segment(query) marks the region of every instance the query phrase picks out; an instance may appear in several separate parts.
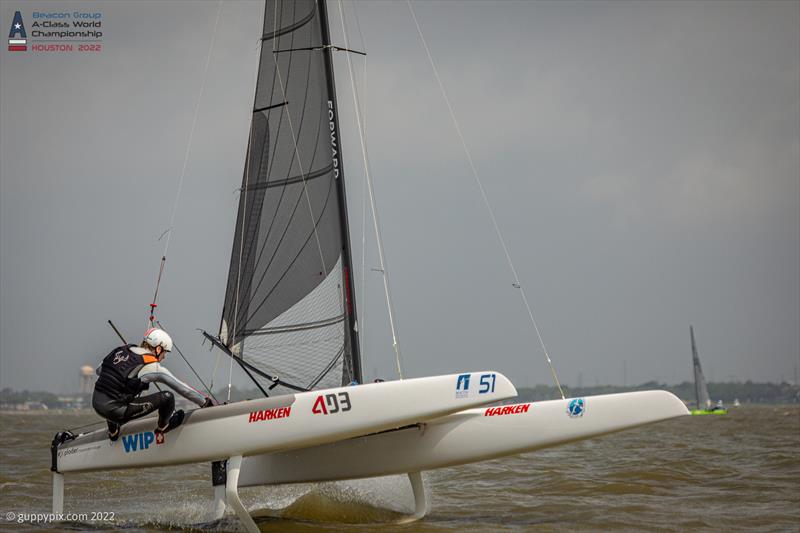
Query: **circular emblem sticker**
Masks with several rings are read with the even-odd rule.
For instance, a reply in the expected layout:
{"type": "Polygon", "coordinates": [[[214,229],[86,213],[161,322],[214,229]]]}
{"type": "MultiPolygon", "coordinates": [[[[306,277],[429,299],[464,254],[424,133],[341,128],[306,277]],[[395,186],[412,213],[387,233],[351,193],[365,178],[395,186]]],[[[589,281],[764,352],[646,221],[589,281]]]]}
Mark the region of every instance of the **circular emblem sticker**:
{"type": "Polygon", "coordinates": [[[567,411],[569,416],[573,418],[582,417],[585,411],[585,402],[583,398],[577,398],[571,400],[568,405],[567,411]]]}

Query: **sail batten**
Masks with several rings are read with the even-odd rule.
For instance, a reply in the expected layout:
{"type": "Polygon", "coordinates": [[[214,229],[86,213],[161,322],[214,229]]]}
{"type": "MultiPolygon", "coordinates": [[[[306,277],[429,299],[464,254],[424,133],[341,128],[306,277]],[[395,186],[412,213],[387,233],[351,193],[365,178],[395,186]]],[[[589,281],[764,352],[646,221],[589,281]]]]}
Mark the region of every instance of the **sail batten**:
{"type": "MultiPolygon", "coordinates": [[[[324,0],[266,0],[262,46],[249,141],[220,332],[221,341],[242,360],[285,383],[308,388],[336,386],[361,379],[355,313],[349,277],[351,270],[345,196],[336,117],[335,94],[324,0]]],[[[264,382],[277,393],[286,392],[274,383],[264,382]]]]}

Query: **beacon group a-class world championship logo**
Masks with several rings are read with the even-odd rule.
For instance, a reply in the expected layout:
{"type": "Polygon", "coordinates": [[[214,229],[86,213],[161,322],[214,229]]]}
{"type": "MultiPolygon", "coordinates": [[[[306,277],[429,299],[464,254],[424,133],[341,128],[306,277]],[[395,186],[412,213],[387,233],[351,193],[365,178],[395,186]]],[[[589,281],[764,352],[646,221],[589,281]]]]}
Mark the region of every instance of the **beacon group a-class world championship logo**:
{"type": "Polygon", "coordinates": [[[568,415],[572,418],[582,417],[585,412],[585,400],[582,398],[577,398],[571,400],[568,404],[567,411],[568,415]]]}
{"type": "Polygon", "coordinates": [[[103,13],[95,11],[34,11],[24,14],[30,24],[26,27],[22,11],[15,11],[10,26],[8,41],[8,52],[23,52],[27,51],[36,53],[51,52],[101,52],[103,40],[103,13]]]}

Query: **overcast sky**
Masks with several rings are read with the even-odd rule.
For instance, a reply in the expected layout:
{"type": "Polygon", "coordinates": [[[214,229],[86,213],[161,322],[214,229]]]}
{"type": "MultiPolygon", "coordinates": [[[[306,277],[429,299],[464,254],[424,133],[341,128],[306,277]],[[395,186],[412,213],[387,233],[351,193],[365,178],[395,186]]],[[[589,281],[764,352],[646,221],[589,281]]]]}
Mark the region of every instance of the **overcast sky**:
{"type": "MultiPolygon", "coordinates": [[[[792,380],[800,358],[800,2],[463,2],[414,2],[415,9],[559,375],[567,384],[690,380],[689,324],[694,325],[705,373],[712,380],[792,380]]],[[[30,32],[33,11],[102,12],[102,53],[0,52],[0,386],[68,392],[77,389],[79,366],[96,363],[118,342],[105,321],[111,317],[132,340],[142,333],[164,243],[157,240],[168,226],[217,11],[217,2],[1,2],[0,30],[5,31],[19,9],[30,32]]],[[[549,373],[405,3],[359,1],[355,6],[363,41],[356,30],[353,2],[344,2],[353,48],[366,50],[368,57],[352,56],[365,103],[369,151],[393,287],[406,376],[418,376],[490,368],[506,373],[518,386],[550,382],[549,373]]],[[[218,329],[255,82],[262,3],[224,2],[201,103],[160,294],[159,317],[204,377],[211,374],[214,360],[194,328],[218,329]]],[[[395,377],[386,315],[372,234],[368,235],[366,299],[359,293],[366,377],[395,377]]],[[[336,68],[352,237],[360,292],[363,173],[345,56],[337,54],[336,68]]],[[[343,46],[338,2],[329,2],[334,40],[343,46]]],[[[168,367],[187,380],[193,376],[174,354],[168,367]]],[[[215,383],[227,382],[227,360],[215,383]]]]}

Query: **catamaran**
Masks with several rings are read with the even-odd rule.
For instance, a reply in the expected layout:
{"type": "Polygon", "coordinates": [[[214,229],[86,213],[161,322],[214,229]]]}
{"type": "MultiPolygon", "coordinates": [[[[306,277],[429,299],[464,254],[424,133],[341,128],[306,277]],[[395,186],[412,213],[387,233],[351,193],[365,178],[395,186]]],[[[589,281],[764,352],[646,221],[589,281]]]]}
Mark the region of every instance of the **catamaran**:
{"type": "MultiPolygon", "coordinates": [[[[133,421],[123,426],[120,440],[111,442],[103,429],[78,435],[68,432],[58,433],[51,446],[54,513],[64,512],[64,475],[93,471],[153,467],[203,462],[212,463],[210,513],[220,519],[229,506],[249,533],[259,529],[239,498],[239,487],[352,479],[407,473],[416,504],[410,519],[419,519],[428,511],[422,471],[527,452],[602,435],[688,414],[683,402],[667,391],[648,391],[501,405],[518,394],[510,379],[495,370],[467,371],[438,376],[364,384],[340,134],[332,54],[354,52],[331,43],[326,0],[266,0],[259,65],[227,284],[218,333],[202,333],[252,380],[264,397],[187,412],[185,423],[166,435],[155,435],[153,419],[133,421]]],[[[376,212],[372,210],[391,321],[393,313],[376,212]]],[[[392,321],[393,344],[400,369],[399,350],[392,321]]]]}
{"type": "Polygon", "coordinates": [[[700,364],[699,357],[692,325],[690,328],[690,336],[691,340],[696,399],[696,404],[695,409],[690,410],[692,415],[718,415],[727,414],[727,410],[723,406],[721,400],[714,405],[710,397],[707,384],[700,364]]]}

